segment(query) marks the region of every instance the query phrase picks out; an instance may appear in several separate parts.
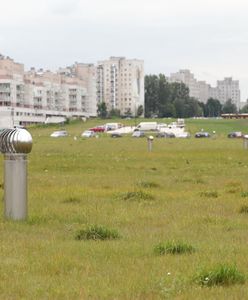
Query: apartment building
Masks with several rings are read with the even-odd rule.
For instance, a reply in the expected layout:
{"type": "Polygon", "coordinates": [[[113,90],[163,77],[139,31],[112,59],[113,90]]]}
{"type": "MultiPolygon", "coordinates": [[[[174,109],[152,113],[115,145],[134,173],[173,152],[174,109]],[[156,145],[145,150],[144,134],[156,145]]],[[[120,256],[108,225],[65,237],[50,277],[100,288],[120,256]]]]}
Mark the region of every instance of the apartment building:
{"type": "Polygon", "coordinates": [[[217,98],[221,103],[225,103],[228,99],[230,99],[236,104],[237,108],[240,108],[240,96],[239,81],[237,80],[233,80],[232,77],[227,77],[223,79],[225,80],[218,80],[217,82],[218,98],[217,98]]]}
{"type": "Polygon", "coordinates": [[[171,73],[171,74],[169,78],[169,82],[176,82],[180,83],[181,82],[185,84],[189,89],[189,92],[190,96],[198,99],[200,98],[200,94],[199,87],[197,80],[194,78],[194,74],[191,73],[190,70],[185,69],[183,70],[179,70],[179,72],[175,73],[171,73]]]}
{"type": "Polygon", "coordinates": [[[98,103],[105,102],[107,106],[108,111],[115,109],[120,110],[121,114],[124,115],[129,113],[135,116],[137,112],[139,106],[144,106],[144,63],[142,60],[132,59],[127,59],[124,57],[111,57],[107,60],[99,61],[97,65],[97,99],[98,103]]]}
{"type": "Polygon", "coordinates": [[[51,122],[61,122],[68,118],[79,118],[83,117],[96,116],[96,92],[94,80],[95,72],[93,65],[82,64],[80,69],[77,64],[73,67],[77,67],[82,71],[74,73],[70,67],[65,69],[65,73],[61,70],[55,72],[31,69],[30,71],[24,72],[24,65],[14,62],[11,58],[0,55],[0,127],[7,127],[16,125],[51,122]]]}
{"type": "Polygon", "coordinates": [[[195,78],[193,73],[186,69],[187,70],[180,70],[176,73],[172,73],[168,79],[169,82],[181,82],[185,84],[189,88],[189,92],[190,96],[195,98],[204,103],[210,98],[218,99],[223,105],[227,100],[231,99],[239,109],[240,107],[240,95],[239,82],[238,80],[234,80],[230,77],[224,78],[224,80],[217,80],[217,87],[212,87],[204,81],[198,81],[195,78]]]}
{"type": "Polygon", "coordinates": [[[71,66],[66,68],[67,72],[67,73],[71,74],[71,76],[78,78],[81,82],[80,81],[81,86],[85,88],[87,92],[85,96],[84,103],[84,108],[88,113],[92,115],[96,115],[97,99],[96,94],[97,96],[96,83],[96,67],[92,64],[78,63],[76,62],[75,64],[71,66]]]}

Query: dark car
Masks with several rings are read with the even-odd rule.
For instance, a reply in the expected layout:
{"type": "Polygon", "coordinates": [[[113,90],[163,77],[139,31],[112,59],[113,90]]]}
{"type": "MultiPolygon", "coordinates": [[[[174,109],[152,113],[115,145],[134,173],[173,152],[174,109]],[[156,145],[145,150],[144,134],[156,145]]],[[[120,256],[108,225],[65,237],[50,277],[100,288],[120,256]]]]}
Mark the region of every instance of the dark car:
{"type": "Polygon", "coordinates": [[[207,132],[198,132],[195,134],[195,138],[208,138],[212,136],[207,132]]]}
{"type": "Polygon", "coordinates": [[[175,138],[175,134],[171,132],[158,132],[156,136],[156,137],[161,138],[175,138]]]}
{"type": "Polygon", "coordinates": [[[228,134],[227,137],[230,138],[242,138],[243,136],[242,132],[232,132],[228,134]]]}

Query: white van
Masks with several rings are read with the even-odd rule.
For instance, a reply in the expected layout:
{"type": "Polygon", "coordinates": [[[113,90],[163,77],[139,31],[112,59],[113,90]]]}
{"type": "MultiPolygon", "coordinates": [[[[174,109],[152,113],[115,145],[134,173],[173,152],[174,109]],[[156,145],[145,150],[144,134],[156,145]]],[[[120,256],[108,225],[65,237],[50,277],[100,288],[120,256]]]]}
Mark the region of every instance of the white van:
{"type": "Polygon", "coordinates": [[[136,132],[136,130],[149,131],[156,131],[158,128],[158,123],[156,122],[143,122],[139,123],[135,129],[136,132]]]}

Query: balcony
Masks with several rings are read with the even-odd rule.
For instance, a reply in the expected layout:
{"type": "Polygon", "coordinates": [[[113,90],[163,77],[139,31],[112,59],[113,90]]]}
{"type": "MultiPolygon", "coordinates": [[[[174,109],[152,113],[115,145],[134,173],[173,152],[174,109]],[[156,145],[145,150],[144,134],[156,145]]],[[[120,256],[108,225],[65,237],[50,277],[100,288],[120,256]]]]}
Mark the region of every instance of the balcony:
{"type": "Polygon", "coordinates": [[[9,93],[10,94],[11,93],[11,89],[9,88],[4,88],[0,86],[0,93],[9,93]]]}

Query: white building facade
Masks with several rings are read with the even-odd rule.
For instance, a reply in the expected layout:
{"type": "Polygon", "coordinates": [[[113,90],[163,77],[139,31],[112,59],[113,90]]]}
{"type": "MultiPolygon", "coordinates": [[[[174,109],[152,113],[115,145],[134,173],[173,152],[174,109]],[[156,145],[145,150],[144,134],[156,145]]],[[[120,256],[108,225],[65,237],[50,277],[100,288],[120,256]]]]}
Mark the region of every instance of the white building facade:
{"type": "Polygon", "coordinates": [[[68,118],[76,118],[96,116],[96,99],[95,66],[82,63],[81,70],[76,63],[73,67],[66,68],[67,72],[60,71],[55,73],[48,71],[44,71],[41,69],[37,71],[33,68],[29,72],[24,72],[24,65],[15,62],[8,57],[0,56],[0,127],[6,127],[17,125],[24,125],[49,122],[52,123],[62,122],[68,118]],[[73,70],[79,68],[81,72],[74,72],[73,70]]]}
{"type": "Polygon", "coordinates": [[[115,110],[119,110],[122,115],[128,114],[129,113],[134,116],[137,114],[137,110],[140,105],[144,108],[144,63],[142,60],[132,59],[127,59],[124,57],[110,57],[110,60],[99,61],[97,65],[97,99],[98,103],[105,102],[107,106],[108,111],[115,110]]]}
{"type": "Polygon", "coordinates": [[[221,81],[217,81],[218,98],[217,98],[221,103],[225,103],[227,100],[231,99],[233,103],[238,107],[236,108],[240,108],[240,96],[239,81],[237,80],[233,80],[232,77],[226,77],[228,78],[223,78],[225,79],[221,81]]]}

